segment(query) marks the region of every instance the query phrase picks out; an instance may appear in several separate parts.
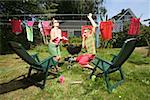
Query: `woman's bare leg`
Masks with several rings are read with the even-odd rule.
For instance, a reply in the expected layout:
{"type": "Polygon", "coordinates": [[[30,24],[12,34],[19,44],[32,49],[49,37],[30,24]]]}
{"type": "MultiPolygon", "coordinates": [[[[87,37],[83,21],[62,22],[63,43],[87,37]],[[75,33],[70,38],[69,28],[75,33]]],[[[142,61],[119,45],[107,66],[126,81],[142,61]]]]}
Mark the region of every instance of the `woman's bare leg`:
{"type": "MultiPolygon", "coordinates": [[[[60,61],[60,56],[56,56],[55,58],[54,56],[54,60],[58,62],[60,61]]],[[[54,71],[57,71],[61,69],[58,65],[58,63],[55,67],[54,71]]]]}
{"type": "Polygon", "coordinates": [[[82,68],[87,68],[93,70],[93,66],[92,66],[88,64],[86,65],[81,65],[82,68]]]}

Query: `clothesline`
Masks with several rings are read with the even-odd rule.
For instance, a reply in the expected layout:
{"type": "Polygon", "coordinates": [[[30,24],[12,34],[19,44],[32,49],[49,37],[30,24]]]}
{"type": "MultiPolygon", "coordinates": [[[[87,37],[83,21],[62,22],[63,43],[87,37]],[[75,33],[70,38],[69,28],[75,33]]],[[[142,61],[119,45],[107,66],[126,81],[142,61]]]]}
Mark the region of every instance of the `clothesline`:
{"type": "MultiPolygon", "coordinates": [[[[74,16],[72,15],[77,16],[79,15],[84,16],[89,14],[19,14],[11,15],[3,14],[5,15],[0,14],[0,17],[5,17],[5,16],[9,17],[13,17],[14,16],[15,17],[24,16],[28,17],[27,16],[31,17],[34,16],[74,16]]],[[[94,13],[93,15],[95,15],[94,13]]]]}
{"type": "MultiPolygon", "coordinates": [[[[5,14],[0,14],[0,17],[6,17],[4,16],[9,17],[18,17],[23,16],[27,17],[30,16],[28,17],[37,16],[80,16],[78,15],[83,16],[89,15],[87,14],[17,14],[13,15],[5,14]]],[[[122,15],[125,16],[134,16],[132,15],[122,15]]],[[[96,16],[96,15],[100,15],[98,14],[92,14],[96,16]]],[[[115,15],[118,16],[123,16],[121,15],[115,15]]]]}

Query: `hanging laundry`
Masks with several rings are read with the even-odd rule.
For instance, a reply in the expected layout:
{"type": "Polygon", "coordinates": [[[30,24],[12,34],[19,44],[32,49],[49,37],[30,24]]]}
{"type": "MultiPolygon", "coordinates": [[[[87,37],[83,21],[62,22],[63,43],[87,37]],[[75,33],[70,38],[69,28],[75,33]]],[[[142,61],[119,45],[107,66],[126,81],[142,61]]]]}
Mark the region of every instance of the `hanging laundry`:
{"type": "Polygon", "coordinates": [[[40,31],[41,33],[43,38],[44,44],[48,44],[48,41],[47,36],[50,34],[51,28],[49,24],[50,24],[49,21],[40,21],[38,25],[39,29],[40,27],[40,31]]]}
{"type": "Polygon", "coordinates": [[[131,18],[130,25],[128,33],[128,35],[138,35],[140,31],[140,18],[131,18]]]}
{"type": "Polygon", "coordinates": [[[113,25],[112,21],[104,21],[106,22],[101,22],[100,25],[100,29],[103,41],[104,40],[108,40],[112,39],[112,33],[113,25]]]}
{"type": "Polygon", "coordinates": [[[44,35],[43,28],[42,29],[42,24],[43,23],[39,22],[38,26],[40,29],[41,34],[44,35]]]}
{"type": "Polygon", "coordinates": [[[19,20],[12,19],[11,22],[12,27],[12,31],[14,34],[15,32],[17,36],[18,34],[23,32],[22,31],[21,22],[23,21],[19,20]]]}
{"type": "Polygon", "coordinates": [[[50,22],[48,21],[42,21],[42,26],[45,37],[46,36],[50,34],[51,27],[50,26],[50,22]]]}
{"type": "Polygon", "coordinates": [[[33,16],[31,17],[32,21],[34,21],[35,23],[36,19],[35,16],[33,16]]]}
{"type": "Polygon", "coordinates": [[[27,40],[33,42],[33,29],[34,21],[23,21],[24,25],[25,24],[27,36],[27,40]]]}
{"type": "Polygon", "coordinates": [[[34,25],[34,21],[27,21],[27,26],[33,27],[32,26],[34,25]]]}
{"type": "Polygon", "coordinates": [[[28,41],[34,42],[33,41],[33,29],[34,21],[27,21],[26,26],[27,37],[28,41]]]}
{"type": "Polygon", "coordinates": [[[28,26],[26,25],[27,38],[29,42],[30,41],[33,42],[33,27],[28,26]]]}
{"type": "Polygon", "coordinates": [[[117,21],[114,23],[113,32],[122,32],[123,30],[123,22],[121,21],[117,21]]]}

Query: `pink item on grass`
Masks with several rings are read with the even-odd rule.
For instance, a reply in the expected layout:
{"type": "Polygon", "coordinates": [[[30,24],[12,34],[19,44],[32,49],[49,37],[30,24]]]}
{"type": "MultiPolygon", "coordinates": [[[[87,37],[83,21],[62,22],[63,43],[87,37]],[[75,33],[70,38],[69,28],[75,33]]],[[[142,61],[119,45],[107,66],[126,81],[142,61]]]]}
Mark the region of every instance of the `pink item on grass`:
{"type": "Polygon", "coordinates": [[[60,76],[59,79],[59,81],[62,85],[64,82],[64,76],[60,76]]]}

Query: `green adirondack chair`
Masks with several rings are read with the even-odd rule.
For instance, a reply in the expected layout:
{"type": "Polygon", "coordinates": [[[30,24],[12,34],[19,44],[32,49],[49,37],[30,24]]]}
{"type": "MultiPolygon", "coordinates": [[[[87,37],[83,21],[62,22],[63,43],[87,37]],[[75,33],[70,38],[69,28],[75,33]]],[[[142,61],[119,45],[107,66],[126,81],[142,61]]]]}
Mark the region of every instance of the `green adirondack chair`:
{"type": "Polygon", "coordinates": [[[55,67],[57,63],[53,58],[54,57],[49,57],[41,61],[40,60],[37,54],[37,53],[33,55],[29,55],[29,54],[21,44],[13,41],[9,41],[9,45],[15,53],[27,63],[30,65],[27,78],[31,80],[33,82],[37,82],[32,78],[31,77],[31,73],[32,69],[36,70],[39,74],[39,72],[42,73],[43,77],[42,75],[43,79],[42,80],[38,85],[40,86],[40,88],[44,89],[45,83],[48,76],[48,69],[53,67],[53,66],[55,67]]]}
{"type": "Polygon", "coordinates": [[[113,55],[113,57],[111,61],[110,62],[102,59],[99,57],[95,57],[95,58],[92,62],[94,65],[95,66],[94,69],[90,75],[90,77],[91,79],[94,74],[96,77],[103,76],[104,80],[106,84],[107,89],[109,93],[124,81],[125,78],[123,73],[122,71],[122,67],[121,67],[123,63],[127,60],[134,50],[136,46],[137,40],[136,38],[129,38],[131,39],[127,39],[124,43],[119,53],[117,54],[119,55],[113,55]],[[117,82],[113,84],[111,83],[110,85],[110,83],[109,79],[110,81],[109,74],[114,72],[118,71],[120,72],[121,79],[117,82]],[[96,74],[96,70],[99,69],[103,72],[99,73],[96,74]]]}

